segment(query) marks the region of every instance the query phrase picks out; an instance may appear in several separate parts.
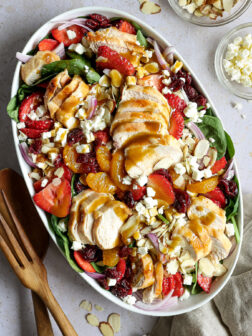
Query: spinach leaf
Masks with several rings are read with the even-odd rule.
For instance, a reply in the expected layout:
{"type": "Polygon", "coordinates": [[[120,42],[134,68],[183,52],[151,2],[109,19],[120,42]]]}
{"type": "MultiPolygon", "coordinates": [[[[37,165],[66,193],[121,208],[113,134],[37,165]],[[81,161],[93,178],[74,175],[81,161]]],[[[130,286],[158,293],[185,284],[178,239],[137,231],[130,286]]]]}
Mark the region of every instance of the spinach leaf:
{"type": "Polygon", "coordinates": [[[17,95],[13,96],[7,106],[7,112],[11,119],[15,120],[16,122],[20,121],[18,119],[18,112],[19,108],[17,95]]]}
{"type": "Polygon", "coordinates": [[[205,115],[214,116],[215,116],[211,107],[210,107],[206,109],[206,111],[205,115]]]}
{"type": "Polygon", "coordinates": [[[204,106],[200,106],[196,109],[199,111],[200,111],[205,108],[204,106]]]}
{"type": "Polygon", "coordinates": [[[148,43],[141,30],[138,30],[137,33],[137,41],[139,42],[141,46],[146,47],[148,46],[148,43]]]}
{"type": "Polygon", "coordinates": [[[91,67],[91,62],[88,60],[83,56],[73,51],[67,51],[66,53],[68,57],[70,57],[72,59],[79,59],[83,61],[88,67],[91,67]]]}
{"type": "Polygon", "coordinates": [[[75,180],[76,180],[77,174],[73,174],[71,181],[71,191],[72,197],[76,196],[76,192],[74,188],[75,180]]]}
{"type": "Polygon", "coordinates": [[[53,232],[54,233],[58,244],[60,248],[63,252],[68,262],[73,269],[78,272],[83,272],[83,270],[78,267],[71,255],[70,248],[70,242],[67,236],[59,230],[58,226],[59,218],[53,215],[52,214],[49,222],[50,226],[50,227],[53,232]]]}
{"type": "Polygon", "coordinates": [[[235,154],[235,151],[232,139],[231,138],[229,135],[226,131],[225,132],[224,130],[227,144],[227,152],[229,156],[230,159],[232,159],[235,154]]]}
{"type": "Polygon", "coordinates": [[[232,199],[229,199],[228,205],[225,207],[226,215],[227,220],[229,220],[233,217],[237,215],[238,211],[239,203],[239,184],[238,180],[235,175],[234,180],[236,182],[238,189],[238,193],[236,197],[232,199]]]}
{"type": "Polygon", "coordinates": [[[89,263],[92,265],[96,272],[100,273],[104,273],[104,272],[106,268],[105,266],[101,267],[103,266],[99,266],[94,262],[89,263]]]}
{"type": "MultiPolygon", "coordinates": [[[[37,46],[28,52],[27,55],[31,55],[32,56],[36,54],[38,50],[38,44],[37,46]]],[[[48,33],[47,35],[42,38],[39,42],[43,41],[41,40],[52,38],[52,37],[51,33],[48,33]]]]}
{"type": "Polygon", "coordinates": [[[165,224],[170,225],[170,223],[163,215],[159,214],[158,215],[158,216],[165,224]]]}
{"type": "Polygon", "coordinates": [[[233,224],[235,233],[235,237],[238,245],[240,242],[240,236],[236,221],[234,217],[231,217],[231,221],[233,224]]]}
{"type": "Polygon", "coordinates": [[[90,68],[86,75],[86,79],[89,84],[91,84],[99,82],[101,75],[100,77],[99,73],[97,73],[94,69],[90,68]]]}
{"type": "Polygon", "coordinates": [[[193,275],[193,285],[191,289],[191,294],[194,295],[199,293],[199,289],[197,283],[198,267],[198,262],[196,262],[195,267],[195,273],[193,275]]]}
{"type": "Polygon", "coordinates": [[[217,160],[224,156],[226,152],[227,144],[226,138],[224,130],[220,121],[217,117],[207,115],[203,115],[202,122],[197,124],[198,126],[208,140],[211,137],[215,140],[214,145],[217,150],[218,154],[217,156],[217,160]]]}

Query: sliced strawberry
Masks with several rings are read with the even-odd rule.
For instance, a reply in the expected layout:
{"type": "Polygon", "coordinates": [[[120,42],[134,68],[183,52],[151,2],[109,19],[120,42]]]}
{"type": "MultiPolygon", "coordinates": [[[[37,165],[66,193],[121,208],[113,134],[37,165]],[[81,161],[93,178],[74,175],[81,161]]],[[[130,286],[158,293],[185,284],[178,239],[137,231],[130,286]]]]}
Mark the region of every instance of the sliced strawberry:
{"type": "Polygon", "coordinates": [[[129,23],[129,22],[122,20],[120,20],[120,21],[116,23],[116,27],[122,32],[128,33],[131,34],[136,34],[136,31],[132,24],[129,23]]]}
{"type": "Polygon", "coordinates": [[[169,277],[164,277],[163,280],[162,288],[162,292],[164,296],[168,295],[170,292],[170,291],[175,289],[175,281],[173,276],[167,276],[169,277]]]}
{"type": "Polygon", "coordinates": [[[110,141],[109,128],[106,128],[106,129],[94,132],[93,133],[95,137],[95,142],[96,146],[99,146],[104,145],[110,141]]]}
{"type": "Polygon", "coordinates": [[[80,268],[87,272],[92,273],[96,272],[92,265],[87,261],[83,258],[82,251],[74,251],[74,257],[76,262],[80,268]]]}
{"type": "Polygon", "coordinates": [[[59,42],[53,39],[45,39],[41,41],[38,45],[39,52],[40,51],[51,51],[55,49],[59,44],[59,42]]]}
{"type": "Polygon", "coordinates": [[[208,277],[201,275],[203,274],[198,274],[197,277],[197,282],[202,289],[207,293],[211,292],[210,291],[211,286],[212,282],[212,277],[208,277]]]}
{"type": "Polygon", "coordinates": [[[173,275],[174,280],[175,284],[174,292],[173,292],[172,296],[177,296],[179,297],[183,295],[184,291],[183,282],[181,273],[177,272],[177,273],[173,275]]]}
{"type": "Polygon", "coordinates": [[[65,29],[59,30],[56,28],[51,31],[52,35],[54,38],[56,40],[61,43],[62,42],[66,47],[72,45],[70,44],[75,44],[80,42],[87,31],[86,29],[76,25],[73,25],[65,29]],[[72,39],[69,39],[67,32],[67,31],[72,30],[76,35],[76,37],[72,39]]]}
{"type": "Polygon", "coordinates": [[[146,187],[144,186],[140,187],[142,186],[137,185],[137,189],[133,189],[132,187],[132,190],[131,190],[134,201],[138,201],[142,199],[146,193],[146,187]]]}
{"type": "Polygon", "coordinates": [[[33,186],[36,193],[37,193],[46,187],[51,181],[51,179],[46,178],[48,177],[44,177],[39,180],[35,182],[34,182],[33,186]],[[44,180],[47,180],[48,181],[45,186],[42,186],[42,184],[44,180]]]}
{"type": "Polygon", "coordinates": [[[222,169],[224,169],[227,163],[227,161],[224,155],[221,159],[217,160],[213,166],[212,166],[211,170],[213,174],[219,173],[218,172],[222,169]]]}
{"type": "Polygon", "coordinates": [[[148,86],[155,87],[158,91],[162,92],[163,87],[164,89],[164,84],[162,82],[162,75],[158,74],[153,74],[155,75],[149,75],[144,77],[140,79],[138,79],[137,83],[142,86],[148,86]]]}
{"type": "Polygon", "coordinates": [[[98,69],[102,70],[106,68],[109,69],[114,69],[118,70],[121,74],[126,75],[134,75],[135,71],[135,69],[133,65],[124,57],[119,54],[119,53],[107,46],[100,46],[98,49],[98,54],[96,62],[98,69]]]}
{"type": "Polygon", "coordinates": [[[218,187],[217,186],[214,190],[203,195],[210,199],[219,206],[219,207],[224,208],[226,204],[226,199],[224,194],[220,188],[218,187]]]}
{"type": "Polygon", "coordinates": [[[25,122],[26,127],[32,129],[40,130],[45,131],[49,131],[52,127],[54,123],[55,122],[51,119],[41,120],[33,120],[27,119],[25,122]]]}
{"type": "Polygon", "coordinates": [[[170,120],[169,134],[173,136],[177,139],[179,139],[182,135],[184,127],[184,119],[181,113],[177,111],[176,111],[174,112],[173,112],[171,117],[170,120]]]}
{"type": "Polygon", "coordinates": [[[156,193],[155,197],[159,199],[161,199],[165,201],[169,204],[173,204],[175,200],[175,196],[172,185],[167,179],[165,176],[153,173],[148,178],[148,186],[153,188],[154,189],[156,193]]]}
{"type": "Polygon", "coordinates": [[[28,138],[34,139],[42,137],[41,136],[41,135],[44,131],[36,129],[27,128],[24,128],[20,129],[21,132],[25,134],[28,138]]]}
{"type": "Polygon", "coordinates": [[[50,81],[45,81],[45,82],[37,84],[38,87],[42,87],[40,88],[46,89],[50,81]]]}
{"type": "Polygon", "coordinates": [[[59,165],[64,169],[64,172],[63,177],[69,181],[71,181],[73,173],[72,172],[65,164],[61,164],[63,165],[59,165]]]}
{"type": "Polygon", "coordinates": [[[33,110],[35,111],[37,107],[43,104],[43,94],[40,92],[35,92],[29,96],[26,97],[22,102],[19,109],[19,121],[21,122],[25,122],[27,118],[27,115],[33,110]]]}
{"type": "Polygon", "coordinates": [[[64,178],[60,179],[56,178],[42,190],[34,195],[33,199],[37,206],[49,213],[50,213],[58,217],[64,217],[68,215],[70,210],[71,202],[71,189],[70,182],[64,178]]]}
{"type": "Polygon", "coordinates": [[[177,95],[168,93],[164,95],[168,102],[168,103],[172,109],[175,109],[180,112],[183,113],[184,110],[187,105],[185,101],[178,96],[177,95]]]}
{"type": "Polygon", "coordinates": [[[118,275],[117,280],[120,281],[124,276],[126,269],[126,263],[124,259],[120,259],[116,266],[116,268],[118,275]]]}

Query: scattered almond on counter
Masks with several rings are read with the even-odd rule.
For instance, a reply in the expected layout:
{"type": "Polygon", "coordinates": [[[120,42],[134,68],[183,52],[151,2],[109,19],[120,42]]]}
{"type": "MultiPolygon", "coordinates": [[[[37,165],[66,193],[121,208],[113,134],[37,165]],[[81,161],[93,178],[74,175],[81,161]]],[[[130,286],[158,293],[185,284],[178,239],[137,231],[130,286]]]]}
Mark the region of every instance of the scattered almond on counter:
{"type": "Polygon", "coordinates": [[[114,331],[114,333],[118,333],[120,331],[121,325],[121,320],[120,315],[116,313],[113,313],[108,316],[108,322],[111,326],[114,331]]]}
{"type": "Polygon", "coordinates": [[[93,326],[98,327],[99,325],[99,319],[94,314],[90,313],[86,315],[86,319],[89,324],[93,326]]]}
{"type": "Polygon", "coordinates": [[[148,0],[139,0],[140,5],[140,9],[142,12],[143,13],[148,15],[151,14],[157,14],[161,12],[161,8],[158,4],[148,0]]]}
{"type": "Polygon", "coordinates": [[[102,335],[107,336],[114,336],[114,332],[110,324],[106,322],[101,322],[99,325],[99,329],[102,334],[102,335]]]}
{"type": "Polygon", "coordinates": [[[92,305],[89,301],[85,300],[82,300],[80,304],[79,303],[79,307],[84,309],[89,312],[93,311],[92,310],[92,305]]]}
{"type": "Polygon", "coordinates": [[[103,311],[104,309],[104,308],[97,304],[95,304],[94,307],[97,311],[103,311]]]}

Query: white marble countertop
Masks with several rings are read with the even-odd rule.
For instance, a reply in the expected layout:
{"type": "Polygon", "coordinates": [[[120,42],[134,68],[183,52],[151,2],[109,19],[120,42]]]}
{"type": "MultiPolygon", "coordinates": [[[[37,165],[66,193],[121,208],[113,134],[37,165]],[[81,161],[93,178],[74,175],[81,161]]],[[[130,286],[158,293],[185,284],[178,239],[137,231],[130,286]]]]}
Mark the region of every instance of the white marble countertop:
{"type": "MultiPolygon", "coordinates": [[[[103,0],[99,1],[91,0],[63,0],[59,1],[41,0],[2,0],[0,4],[0,29],[1,33],[0,50],[0,104],[1,108],[0,117],[1,130],[0,135],[0,169],[8,167],[20,172],[14,149],[9,119],[6,113],[6,106],[9,99],[12,77],[16,63],[15,56],[16,51],[21,50],[28,39],[35,30],[46,21],[62,12],[78,7],[99,5],[121,9],[139,17],[156,29],[172,43],[181,53],[201,80],[219,111],[229,132],[235,143],[237,160],[244,192],[251,192],[252,185],[252,104],[244,100],[237,98],[224,89],[218,82],[215,74],[213,61],[216,48],[221,37],[227,32],[239,24],[251,21],[252,7],[236,21],[222,27],[208,28],[199,27],[183,21],[175,15],[166,0],[155,1],[161,5],[162,10],[161,14],[145,16],[139,10],[138,0],[103,0]],[[241,118],[240,113],[231,106],[235,102],[242,102],[245,119],[241,118]]],[[[139,336],[149,331],[155,322],[155,318],[134,314],[114,305],[92,289],[73,271],[69,267],[63,257],[51,241],[45,261],[50,285],[53,292],[58,301],[80,335],[99,335],[98,330],[87,324],[84,317],[86,312],[78,307],[81,299],[87,299],[104,307],[106,311],[96,314],[102,320],[106,319],[107,315],[112,312],[120,312],[122,319],[122,336],[139,336]]],[[[1,252],[0,255],[0,263],[1,267],[0,278],[0,336],[27,336],[36,335],[36,329],[30,293],[19,283],[1,252]]],[[[55,335],[61,334],[55,325],[55,335]]]]}

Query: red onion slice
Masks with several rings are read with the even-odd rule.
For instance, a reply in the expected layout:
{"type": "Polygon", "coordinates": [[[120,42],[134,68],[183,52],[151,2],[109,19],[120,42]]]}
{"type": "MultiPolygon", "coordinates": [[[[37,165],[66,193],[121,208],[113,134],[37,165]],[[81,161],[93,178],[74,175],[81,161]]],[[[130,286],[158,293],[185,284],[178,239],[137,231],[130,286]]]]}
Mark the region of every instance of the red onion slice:
{"type": "Polygon", "coordinates": [[[88,120],[92,119],[92,118],[94,115],[96,110],[97,104],[97,100],[96,98],[92,96],[88,101],[88,118],[86,119],[90,119],[88,120]]]}
{"type": "Polygon", "coordinates": [[[196,124],[192,122],[188,122],[187,124],[186,122],[186,125],[190,131],[194,134],[194,136],[200,140],[206,139],[205,138],[205,137],[201,130],[199,128],[196,124]]]}
{"type": "Polygon", "coordinates": [[[16,58],[23,63],[25,63],[31,59],[32,57],[33,56],[28,55],[18,52],[16,52],[16,58]]]}
{"type": "Polygon", "coordinates": [[[166,60],[169,64],[173,64],[174,62],[174,56],[175,48],[173,46],[169,46],[167,47],[166,47],[163,53],[163,55],[166,60]]]}
{"type": "Polygon", "coordinates": [[[223,176],[224,179],[230,180],[234,177],[235,173],[233,168],[234,162],[234,161],[232,158],[229,163],[229,165],[226,171],[223,176]]]}
{"type": "Polygon", "coordinates": [[[149,43],[153,45],[154,49],[158,62],[160,65],[164,70],[168,70],[170,73],[171,71],[169,67],[160,50],[160,48],[157,42],[154,40],[148,37],[147,40],[149,43]]]}
{"type": "Polygon", "coordinates": [[[62,42],[52,51],[57,54],[61,59],[65,57],[65,52],[64,43],[62,42]]]}
{"type": "Polygon", "coordinates": [[[140,301],[137,301],[135,305],[136,307],[146,311],[155,310],[165,310],[170,307],[177,303],[178,299],[177,297],[172,297],[173,291],[175,290],[171,290],[171,292],[162,300],[155,300],[154,303],[150,304],[146,304],[140,301]]]}
{"type": "Polygon", "coordinates": [[[159,251],[159,244],[157,236],[153,233],[148,233],[146,236],[148,237],[156,249],[159,251]]]}
{"type": "Polygon", "coordinates": [[[62,24],[58,26],[58,30],[62,30],[67,28],[73,25],[77,25],[82,27],[91,32],[93,32],[94,31],[85,25],[86,19],[73,19],[69,20],[55,21],[52,22],[62,24]]]}
{"type": "Polygon", "coordinates": [[[85,272],[86,274],[92,278],[97,280],[100,279],[104,279],[105,277],[105,275],[100,273],[94,272],[85,272]]]}
{"type": "Polygon", "coordinates": [[[28,147],[26,143],[24,142],[23,142],[19,144],[19,148],[22,155],[26,163],[30,166],[34,168],[38,167],[35,164],[28,155],[28,147]]]}

